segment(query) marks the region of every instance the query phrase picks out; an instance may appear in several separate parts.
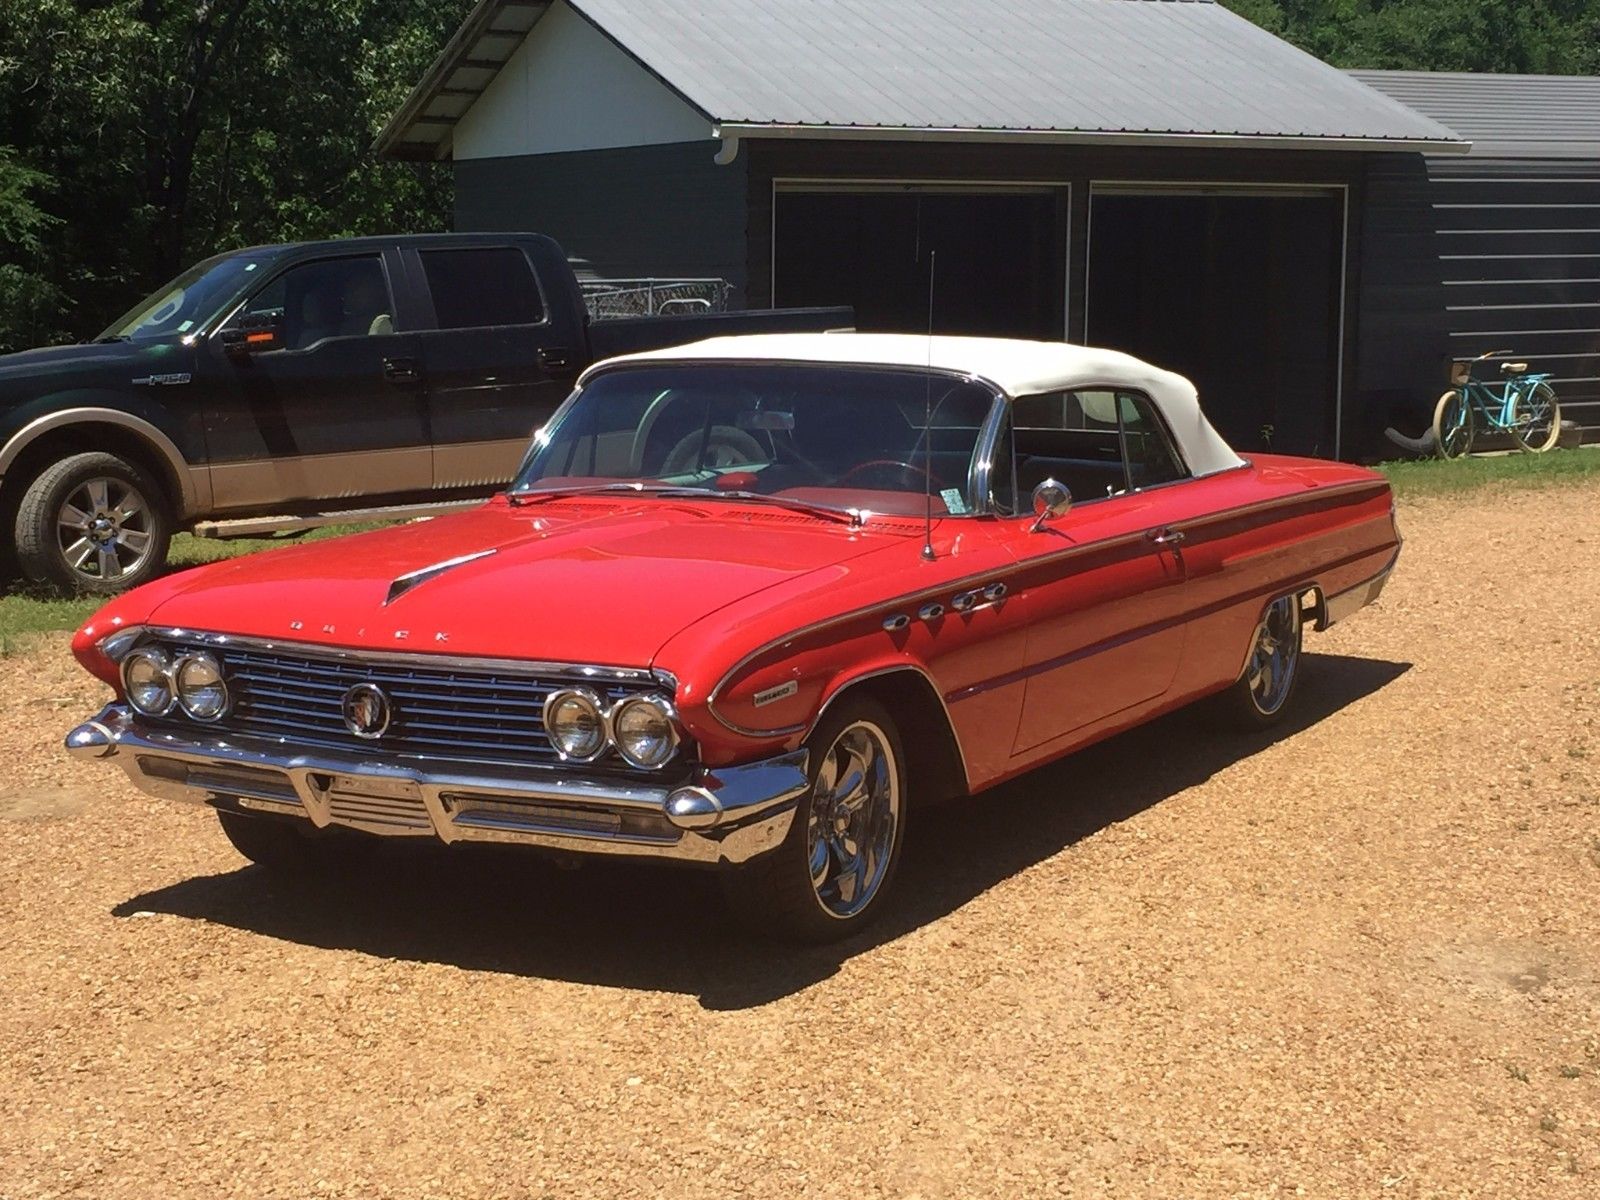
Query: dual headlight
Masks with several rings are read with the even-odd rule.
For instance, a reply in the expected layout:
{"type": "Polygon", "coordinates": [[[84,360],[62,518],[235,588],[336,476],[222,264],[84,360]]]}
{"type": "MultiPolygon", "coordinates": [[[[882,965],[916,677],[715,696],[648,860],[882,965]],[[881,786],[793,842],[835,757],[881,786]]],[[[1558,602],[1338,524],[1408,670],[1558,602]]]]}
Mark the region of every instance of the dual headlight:
{"type": "Polygon", "coordinates": [[[632,766],[649,769],[660,768],[672,759],[681,741],[676,711],[669,699],[656,693],[627,697],[608,707],[603,697],[586,688],[569,688],[556,691],[547,698],[543,711],[546,733],[564,760],[586,763],[594,761],[612,747],[632,766]]]}
{"type": "Polygon", "coordinates": [[[203,722],[216,721],[228,713],[231,699],[220,665],[212,655],[202,652],[184,652],[174,657],[156,646],[133,650],[122,662],[122,677],[128,702],[141,714],[155,717],[166,716],[178,707],[192,719],[203,722]]]}

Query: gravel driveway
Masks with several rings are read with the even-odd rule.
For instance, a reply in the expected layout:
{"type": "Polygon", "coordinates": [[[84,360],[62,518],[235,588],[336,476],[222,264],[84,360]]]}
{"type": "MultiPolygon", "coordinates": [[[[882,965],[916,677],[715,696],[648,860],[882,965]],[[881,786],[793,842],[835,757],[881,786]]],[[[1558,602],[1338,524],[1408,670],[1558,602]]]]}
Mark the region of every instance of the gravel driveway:
{"type": "Polygon", "coordinates": [[[7,754],[0,804],[0,1197],[189,1197],[851,1196],[1594,1196],[1600,1193],[1600,517],[1600,487],[1408,503],[1402,566],[1380,606],[1317,638],[1292,728],[1276,739],[1223,739],[1184,713],[911,826],[894,915],[862,945],[804,951],[749,943],[730,930],[704,877],[613,867],[564,872],[509,854],[388,847],[371,873],[335,886],[279,884],[233,855],[208,813],[147,800],[109,773],[66,761],[58,739],[99,697],[55,639],[35,654],[0,661],[7,754]]]}

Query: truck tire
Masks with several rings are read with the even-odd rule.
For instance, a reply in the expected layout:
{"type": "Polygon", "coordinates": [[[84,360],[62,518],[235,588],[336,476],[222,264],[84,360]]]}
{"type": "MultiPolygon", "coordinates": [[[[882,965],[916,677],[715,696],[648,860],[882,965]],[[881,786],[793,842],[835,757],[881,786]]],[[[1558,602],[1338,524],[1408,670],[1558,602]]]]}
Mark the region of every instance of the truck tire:
{"type": "Polygon", "coordinates": [[[144,470],[115,455],[100,451],[72,454],[45,467],[23,491],[16,518],[15,542],[18,567],[25,579],[67,590],[96,594],[114,594],[153,579],[165,566],[173,523],[170,506],[161,487],[144,470]]]}

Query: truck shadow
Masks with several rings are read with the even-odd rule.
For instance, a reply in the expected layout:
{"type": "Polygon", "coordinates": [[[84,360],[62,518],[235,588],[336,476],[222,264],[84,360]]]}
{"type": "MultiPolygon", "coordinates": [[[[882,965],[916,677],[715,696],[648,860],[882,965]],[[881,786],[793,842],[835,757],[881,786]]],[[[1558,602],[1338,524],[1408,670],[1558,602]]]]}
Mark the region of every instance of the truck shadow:
{"type": "Polygon", "coordinates": [[[309,946],[584,984],[693,994],[710,1010],[744,1010],[796,993],[836,973],[841,963],[946,916],[999,883],[1105,828],[1119,823],[1377,692],[1411,669],[1409,664],[1350,657],[1313,656],[1288,723],[1268,735],[1218,734],[1192,710],[1173,714],[1013,781],[974,800],[923,810],[908,829],[903,864],[890,907],[876,925],[849,942],[818,948],[765,943],[741,931],[725,914],[714,876],[659,867],[603,863],[565,871],[513,849],[402,844],[388,846],[362,874],[335,880],[285,881],[255,867],[188,880],[129,899],[112,910],[118,917],[149,910],[217,923],[309,946]]]}

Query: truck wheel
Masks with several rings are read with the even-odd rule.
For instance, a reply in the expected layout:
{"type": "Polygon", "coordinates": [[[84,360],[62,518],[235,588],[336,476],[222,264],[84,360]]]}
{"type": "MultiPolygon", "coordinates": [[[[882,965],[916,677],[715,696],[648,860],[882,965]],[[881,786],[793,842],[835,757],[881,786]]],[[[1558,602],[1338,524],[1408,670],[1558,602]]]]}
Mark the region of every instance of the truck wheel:
{"type": "Polygon", "coordinates": [[[286,874],[333,873],[361,865],[376,848],[378,838],[346,830],[316,831],[302,827],[302,822],[249,815],[218,809],[218,817],[224,833],[236,850],[251,862],[272,871],[286,874]]]}
{"type": "Polygon", "coordinates": [[[788,835],[777,850],[722,880],[734,917],[757,933],[816,943],[836,941],[856,933],[878,914],[898,866],[904,836],[906,807],[904,755],[894,719],[879,703],[865,697],[836,705],[808,740],[811,789],[801,800],[788,835]]]}
{"type": "Polygon", "coordinates": [[[102,451],[73,454],[46,467],[23,492],[16,519],[15,538],[18,566],[26,579],[67,589],[97,594],[117,593],[151,580],[165,564],[173,523],[169,507],[161,488],[141,469],[114,455],[102,451]]]}

